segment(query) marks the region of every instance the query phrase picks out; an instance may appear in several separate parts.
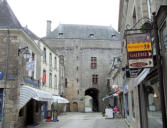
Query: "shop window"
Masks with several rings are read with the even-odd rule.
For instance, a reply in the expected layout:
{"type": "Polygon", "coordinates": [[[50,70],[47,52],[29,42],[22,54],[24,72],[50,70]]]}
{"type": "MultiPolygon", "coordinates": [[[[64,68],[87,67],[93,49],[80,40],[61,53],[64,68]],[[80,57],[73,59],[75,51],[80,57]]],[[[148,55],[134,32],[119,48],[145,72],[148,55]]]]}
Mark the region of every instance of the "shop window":
{"type": "Polygon", "coordinates": [[[161,43],[161,48],[164,52],[166,48],[167,50],[167,32],[166,21],[162,26],[160,30],[160,38],[162,45],[161,43]]]}
{"type": "Polygon", "coordinates": [[[153,83],[149,86],[146,86],[146,99],[145,97],[146,102],[147,110],[146,108],[147,112],[148,124],[148,128],[153,128],[157,127],[159,128],[163,128],[162,123],[163,125],[162,120],[162,113],[161,108],[160,99],[159,84],[155,82],[157,81],[153,80],[150,82],[153,83]]]}

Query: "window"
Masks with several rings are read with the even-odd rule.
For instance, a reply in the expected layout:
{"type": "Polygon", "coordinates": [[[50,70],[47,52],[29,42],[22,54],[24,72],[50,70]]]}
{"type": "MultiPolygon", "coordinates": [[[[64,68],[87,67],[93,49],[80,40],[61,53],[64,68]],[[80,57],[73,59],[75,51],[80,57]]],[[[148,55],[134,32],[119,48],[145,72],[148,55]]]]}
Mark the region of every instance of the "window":
{"type": "Polygon", "coordinates": [[[113,34],[112,33],[111,38],[113,38],[117,35],[113,34]]]}
{"type": "Polygon", "coordinates": [[[54,82],[54,86],[56,90],[57,88],[57,76],[55,75],[54,82]]]}
{"type": "Polygon", "coordinates": [[[32,61],[36,60],[35,59],[35,55],[36,54],[32,53],[32,61]]]}
{"type": "Polygon", "coordinates": [[[50,73],[49,76],[49,87],[52,88],[52,73],[50,73]]]}
{"type": "Polygon", "coordinates": [[[110,87],[110,79],[107,79],[107,87],[110,87]]]}
{"type": "Polygon", "coordinates": [[[97,65],[97,58],[95,57],[91,57],[91,69],[96,69],[97,65]]]}
{"type": "Polygon", "coordinates": [[[57,59],[56,56],[54,62],[55,62],[54,65],[55,70],[57,67],[57,59]]]}
{"type": "Polygon", "coordinates": [[[77,65],[77,72],[79,68],[78,67],[77,65]]]}
{"type": "Polygon", "coordinates": [[[40,49],[40,39],[37,44],[40,49]]]}
{"type": "Polygon", "coordinates": [[[42,82],[44,86],[46,82],[46,70],[43,70],[43,73],[42,82]]]}
{"type": "Polygon", "coordinates": [[[65,88],[67,88],[67,78],[65,78],[65,88]]]}
{"type": "Polygon", "coordinates": [[[78,84],[79,80],[77,77],[77,82],[78,84]]]}
{"type": "Polygon", "coordinates": [[[49,65],[52,66],[52,53],[50,53],[49,58],[49,65]]]}
{"type": "Polygon", "coordinates": [[[64,56],[62,55],[60,55],[60,64],[64,65],[64,56]]]}
{"type": "Polygon", "coordinates": [[[94,34],[92,34],[88,35],[92,38],[94,37],[94,34]]]}
{"type": "Polygon", "coordinates": [[[63,36],[63,33],[59,33],[59,36],[63,36]]]}
{"type": "Polygon", "coordinates": [[[94,84],[98,84],[98,75],[92,75],[92,83],[94,84]]]}
{"type": "Polygon", "coordinates": [[[46,62],[46,48],[44,48],[43,51],[43,62],[46,62]]]}
{"type": "Polygon", "coordinates": [[[133,18],[133,25],[137,24],[136,23],[136,11],[134,7],[133,18]]]}
{"type": "Polygon", "coordinates": [[[148,11],[148,15],[151,20],[151,1],[149,0],[147,0],[148,11]]]}

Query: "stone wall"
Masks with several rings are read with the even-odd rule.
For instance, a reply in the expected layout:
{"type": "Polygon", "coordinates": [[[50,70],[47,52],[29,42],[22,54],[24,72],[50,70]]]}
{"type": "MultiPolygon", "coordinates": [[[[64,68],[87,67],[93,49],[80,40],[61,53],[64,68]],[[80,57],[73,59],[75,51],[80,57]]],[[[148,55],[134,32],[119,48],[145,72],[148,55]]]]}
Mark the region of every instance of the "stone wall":
{"type": "Polygon", "coordinates": [[[79,111],[84,111],[84,101],[85,91],[90,88],[97,88],[99,91],[98,101],[99,103],[99,111],[102,111],[104,107],[104,103],[102,102],[102,98],[106,96],[107,92],[107,75],[109,71],[111,64],[112,66],[113,57],[120,55],[120,42],[118,41],[102,40],[93,40],[71,39],[48,39],[44,41],[52,48],[53,48],[56,53],[64,56],[65,72],[65,76],[67,79],[67,87],[65,90],[67,98],[70,100],[71,106],[71,111],[73,111],[72,108],[72,104],[73,102],[77,102],[79,111]],[[95,69],[91,69],[91,57],[96,57],[97,59],[97,68],[95,69]],[[98,74],[98,84],[96,85],[92,85],[92,75],[94,74],[98,74]]]}
{"type": "Polygon", "coordinates": [[[10,31],[9,35],[7,30],[2,32],[0,32],[1,37],[0,40],[0,57],[1,55],[0,62],[0,71],[5,75],[6,68],[6,63],[7,52],[6,50],[8,46],[9,50],[8,59],[8,63],[7,76],[8,76],[6,84],[5,83],[5,77],[4,75],[3,80],[0,80],[0,87],[3,88],[6,93],[4,101],[4,127],[7,128],[13,128],[15,125],[15,123],[18,119],[18,105],[19,87],[19,80],[20,76],[18,75],[21,75],[20,72],[22,65],[20,65],[18,55],[18,48],[17,35],[10,31]],[[9,46],[8,44],[9,41],[9,46]]]}

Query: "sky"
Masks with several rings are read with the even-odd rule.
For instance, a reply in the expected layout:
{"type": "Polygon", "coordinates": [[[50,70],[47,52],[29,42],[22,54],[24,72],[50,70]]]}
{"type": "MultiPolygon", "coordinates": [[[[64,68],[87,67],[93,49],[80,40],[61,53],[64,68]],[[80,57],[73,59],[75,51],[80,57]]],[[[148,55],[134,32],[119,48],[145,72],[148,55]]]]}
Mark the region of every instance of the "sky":
{"type": "Polygon", "coordinates": [[[118,26],[119,4],[119,0],[7,0],[13,11],[20,22],[22,26],[26,26],[39,37],[44,37],[46,34],[46,21],[51,19],[52,23],[52,30],[53,30],[60,24],[73,24],[94,25],[111,26],[116,30],[118,30],[118,26]]]}

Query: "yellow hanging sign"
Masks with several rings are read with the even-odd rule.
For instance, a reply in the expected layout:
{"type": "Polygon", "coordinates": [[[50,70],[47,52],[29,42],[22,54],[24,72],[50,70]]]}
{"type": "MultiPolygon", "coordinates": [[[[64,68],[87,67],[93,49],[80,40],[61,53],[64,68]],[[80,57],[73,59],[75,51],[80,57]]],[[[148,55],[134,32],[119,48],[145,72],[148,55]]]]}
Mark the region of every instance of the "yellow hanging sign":
{"type": "Polygon", "coordinates": [[[152,50],[151,43],[152,42],[137,42],[133,43],[129,43],[127,44],[127,48],[128,52],[142,51],[145,51],[152,50]]]}

